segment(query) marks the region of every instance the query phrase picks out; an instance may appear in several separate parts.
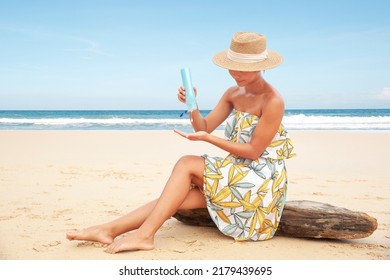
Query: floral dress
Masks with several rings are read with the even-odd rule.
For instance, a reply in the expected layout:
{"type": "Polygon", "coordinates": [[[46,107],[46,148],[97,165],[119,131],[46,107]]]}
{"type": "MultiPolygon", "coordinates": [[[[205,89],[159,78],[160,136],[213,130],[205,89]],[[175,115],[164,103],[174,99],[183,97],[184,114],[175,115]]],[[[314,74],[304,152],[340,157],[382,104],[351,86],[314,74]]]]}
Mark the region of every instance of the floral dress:
{"type": "MultiPolygon", "coordinates": [[[[241,158],[231,154],[224,158],[204,155],[205,163],[203,191],[206,199],[208,211],[212,219],[220,231],[224,234],[232,237],[236,240],[265,240],[273,237],[277,229],[285,203],[287,187],[287,176],[284,159],[294,156],[293,146],[282,123],[272,141],[259,158],[255,160],[241,158]]],[[[254,130],[260,118],[247,112],[234,110],[226,121],[225,134],[226,139],[233,142],[246,143],[250,142],[254,130]]]]}

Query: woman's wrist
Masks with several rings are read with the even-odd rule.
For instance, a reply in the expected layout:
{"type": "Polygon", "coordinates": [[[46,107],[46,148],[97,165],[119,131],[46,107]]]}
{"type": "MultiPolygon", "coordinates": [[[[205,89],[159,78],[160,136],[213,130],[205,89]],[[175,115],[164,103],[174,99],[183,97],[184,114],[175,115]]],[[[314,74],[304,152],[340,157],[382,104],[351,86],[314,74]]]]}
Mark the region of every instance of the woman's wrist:
{"type": "Polygon", "coordinates": [[[201,114],[198,108],[189,113],[190,119],[191,124],[195,131],[206,131],[206,125],[205,120],[201,114]]]}

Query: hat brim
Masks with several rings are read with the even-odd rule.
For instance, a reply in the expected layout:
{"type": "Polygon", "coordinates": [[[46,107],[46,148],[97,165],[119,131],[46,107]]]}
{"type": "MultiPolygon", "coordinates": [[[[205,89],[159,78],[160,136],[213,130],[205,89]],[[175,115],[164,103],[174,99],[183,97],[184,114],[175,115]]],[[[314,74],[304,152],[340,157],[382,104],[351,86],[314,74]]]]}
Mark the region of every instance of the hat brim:
{"type": "Polygon", "coordinates": [[[268,49],[268,58],[260,62],[252,63],[244,63],[238,62],[231,60],[227,57],[227,50],[225,50],[216,54],[212,59],[215,64],[223,68],[231,70],[240,71],[258,71],[270,69],[279,66],[283,61],[283,57],[276,52],[268,49]]]}

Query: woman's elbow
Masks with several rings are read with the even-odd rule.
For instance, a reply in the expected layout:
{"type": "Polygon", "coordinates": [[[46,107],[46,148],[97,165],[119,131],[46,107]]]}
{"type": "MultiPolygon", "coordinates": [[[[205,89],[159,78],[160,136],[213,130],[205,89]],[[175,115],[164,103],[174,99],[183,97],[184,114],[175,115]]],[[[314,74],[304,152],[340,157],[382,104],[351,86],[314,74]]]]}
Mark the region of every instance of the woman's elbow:
{"type": "Polygon", "coordinates": [[[251,152],[247,158],[251,160],[255,160],[259,158],[263,154],[264,150],[258,151],[260,150],[253,149],[253,151],[251,152]]]}
{"type": "Polygon", "coordinates": [[[248,159],[254,161],[252,160],[257,160],[261,155],[263,153],[252,153],[248,158],[247,156],[248,159]]]}

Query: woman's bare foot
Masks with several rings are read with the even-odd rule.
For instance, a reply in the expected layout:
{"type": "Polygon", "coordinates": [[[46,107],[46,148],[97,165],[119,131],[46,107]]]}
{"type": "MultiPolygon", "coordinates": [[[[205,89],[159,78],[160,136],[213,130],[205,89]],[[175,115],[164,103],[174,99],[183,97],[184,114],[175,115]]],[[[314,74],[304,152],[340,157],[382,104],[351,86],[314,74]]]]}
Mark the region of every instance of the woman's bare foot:
{"type": "Polygon", "coordinates": [[[94,226],[80,231],[67,233],[66,238],[69,240],[83,240],[94,241],[99,242],[105,244],[110,244],[114,241],[114,237],[111,235],[109,230],[104,228],[103,226],[94,226]]]}
{"type": "Polygon", "coordinates": [[[112,254],[114,254],[123,251],[129,251],[146,250],[150,250],[154,249],[154,238],[152,237],[148,238],[144,238],[140,235],[138,231],[137,231],[129,233],[125,236],[114,241],[111,245],[106,248],[105,252],[112,254]]]}

